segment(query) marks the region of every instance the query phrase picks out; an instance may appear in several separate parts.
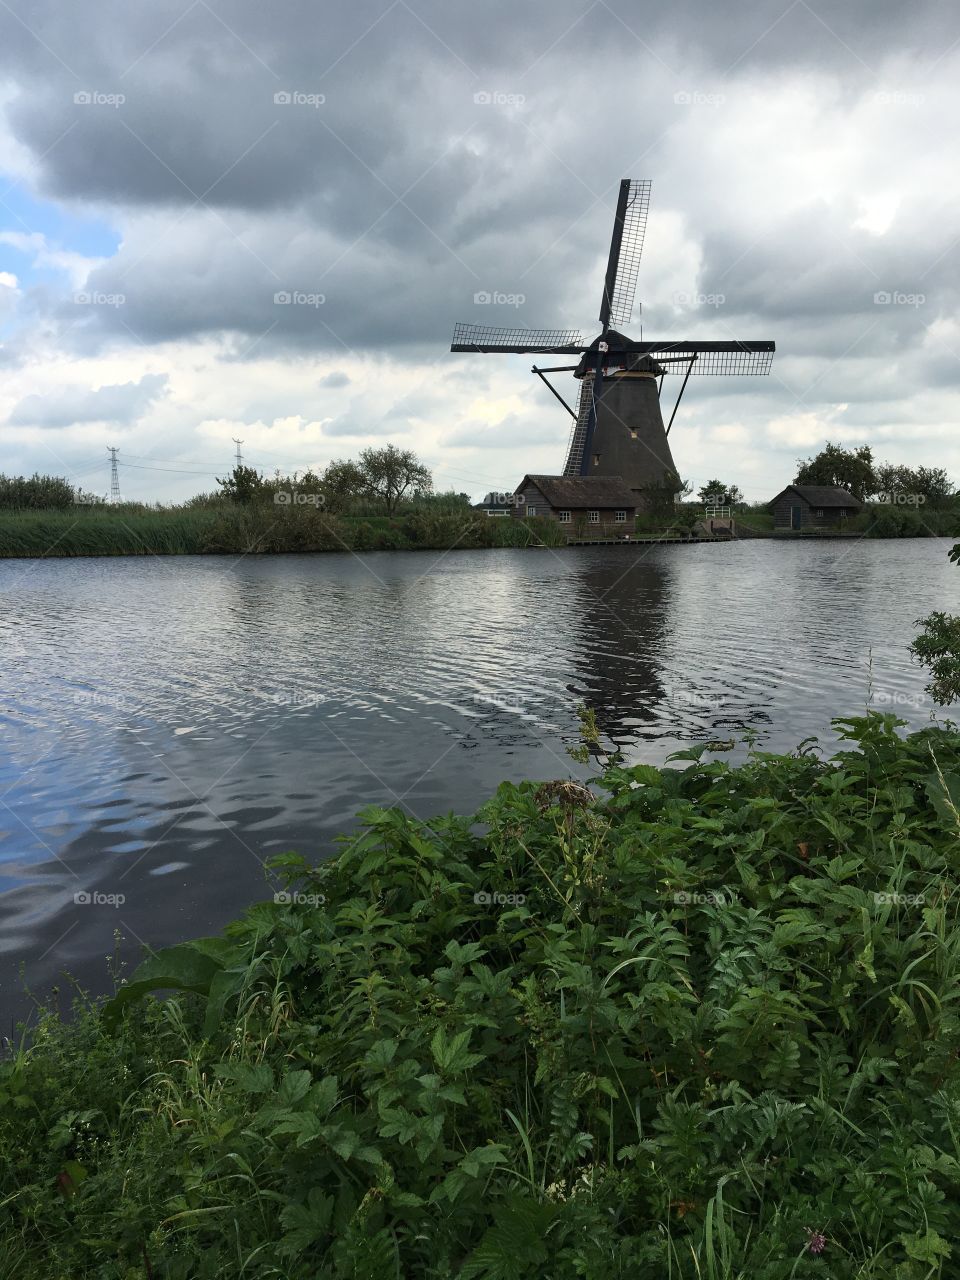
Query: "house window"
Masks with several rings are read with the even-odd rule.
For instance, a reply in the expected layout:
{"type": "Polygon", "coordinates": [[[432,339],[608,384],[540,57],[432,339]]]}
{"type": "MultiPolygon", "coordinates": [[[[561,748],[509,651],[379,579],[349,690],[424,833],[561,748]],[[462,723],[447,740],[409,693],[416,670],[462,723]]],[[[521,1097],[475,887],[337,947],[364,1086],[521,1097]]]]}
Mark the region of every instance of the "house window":
{"type": "Polygon", "coordinates": [[[626,516],[627,514],[625,510],[617,510],[615,513],[615,522],[622,523],[626,521],[626,516]]]}
{"type": "Polygon", "coordinates": [[[598,524],[600,521],[600,514],[598,510],[590,510],[588,513],[588,522],[591,524],[598,524]]]}
{"type": "Polygon", "coordinates": [[[840,518],[846,518],[848,514],[846,509],[840,509],[839,514],[840,518]]]}
{"type": "Polygon", "coordinates": [[[526,515],[528,518],[536,516],[536,507],[527,505],[526,510],[526,515]]]}
{"type": "Polygon", "coordinates": [[[567,524],[571,522],[571,514],[569,510],[562,510],[558,512],[558,521],[561,523],[567,524]]]}
{"type": "Polygon", "coordinates": [[[816,517],[824,517],[824,509],[820,508],[815,511],[816,517]]]}

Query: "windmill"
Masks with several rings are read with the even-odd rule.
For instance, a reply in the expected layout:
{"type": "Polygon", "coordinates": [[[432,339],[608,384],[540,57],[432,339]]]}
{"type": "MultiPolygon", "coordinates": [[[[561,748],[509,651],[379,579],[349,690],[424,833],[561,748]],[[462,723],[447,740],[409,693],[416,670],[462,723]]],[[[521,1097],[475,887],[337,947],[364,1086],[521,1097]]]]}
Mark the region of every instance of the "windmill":
{"type": "Polygon", "coordinates": [[[586,346],[579,330],[509,328],[456,323],[450,351],[578,355],[578,364],[532,368],[573,418],[563,476],[621,477],[636,492],[678,475],[667,439],[689,379],[692,375],[761,375],[769,373],[775,346],[773,341],[637,341],[612,327],[630,323],[649,205],[650,181],[625,179],[621,180],[599,315],[601,334],[586,346]],[[570,372],[580,381],[579,405],[575,411],[545,375],[570,372]],[[660,403],[666,375],[682,375],[683,379],[666,428],[660,403]]]}

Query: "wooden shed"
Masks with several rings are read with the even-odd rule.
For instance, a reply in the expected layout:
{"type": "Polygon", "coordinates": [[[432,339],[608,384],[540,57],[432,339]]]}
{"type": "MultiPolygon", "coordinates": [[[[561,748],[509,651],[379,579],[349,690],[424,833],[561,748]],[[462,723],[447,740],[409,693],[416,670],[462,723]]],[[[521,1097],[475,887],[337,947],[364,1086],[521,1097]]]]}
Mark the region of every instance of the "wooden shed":
{"type": "Polygon", "coordinates": [[[858,514],[864,505],[853,495],[840,487],[824,486],[789,485],[767,505],[774,515],[774,528],[794,529],[841,528],[845,520],[858,514]]]}
{"type": "Polygon", "coordinates": [[[636,493],[619,477],[525,475],[516,490],[517,500],[513,513],[516,518],[547,517],[569,528],[571,532],[602,533],[606,536],[620,536],[634,532],[638,498],[636,493]]]}

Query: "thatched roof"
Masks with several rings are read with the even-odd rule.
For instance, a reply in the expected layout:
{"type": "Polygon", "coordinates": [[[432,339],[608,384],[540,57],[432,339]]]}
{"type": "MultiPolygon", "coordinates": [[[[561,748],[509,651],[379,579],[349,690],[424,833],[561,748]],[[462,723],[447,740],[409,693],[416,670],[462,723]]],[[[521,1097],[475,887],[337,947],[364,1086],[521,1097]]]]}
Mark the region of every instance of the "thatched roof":
{"type": "Polygon", "coordinates": [[[635,509],[638,504],[638,496],[620,477],[526,475],[516,491],[521,492],[529,483],[538,488],[552,508],[567,509],[581,508],[588,509],[635,509]]]}
{"type": "Polygon", "coordinates": [[[770,502],[771,506],[788,492],[795,493],[814,508],[862,508],[862,502],[849,492],[841,487],[808,485],[789,485],[770,502]]]}

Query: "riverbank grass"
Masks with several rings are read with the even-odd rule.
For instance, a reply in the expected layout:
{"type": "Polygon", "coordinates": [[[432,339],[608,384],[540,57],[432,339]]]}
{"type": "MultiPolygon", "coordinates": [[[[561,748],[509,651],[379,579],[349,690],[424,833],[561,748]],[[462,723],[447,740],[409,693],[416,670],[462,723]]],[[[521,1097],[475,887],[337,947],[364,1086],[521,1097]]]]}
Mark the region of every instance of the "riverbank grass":
{"type": "Polygon", "coordinates": [[[291,854],[274,864],[283,888],[216,937],[171,948],[147,960],[104,1008],[84,1005],[69,1024],[50,1013],[0,1069],[0,1277],[190,1280],[426,1277],[447,1280],[610,1280],[647,1275],[682,1280],[927,1280],[957,1275],[960,1228],[960,922],[960,735],[936,726],[903,738],[892,715],[837,722],[844,748],[834,759],[757,754],[736,768],[689,749],[664,768],[612,766],[591,790],[572,782],[503,784],[475,821],[448,815],[423,824],[397,811],[370,809],[337,858],[313,870],[291,854]]]}

